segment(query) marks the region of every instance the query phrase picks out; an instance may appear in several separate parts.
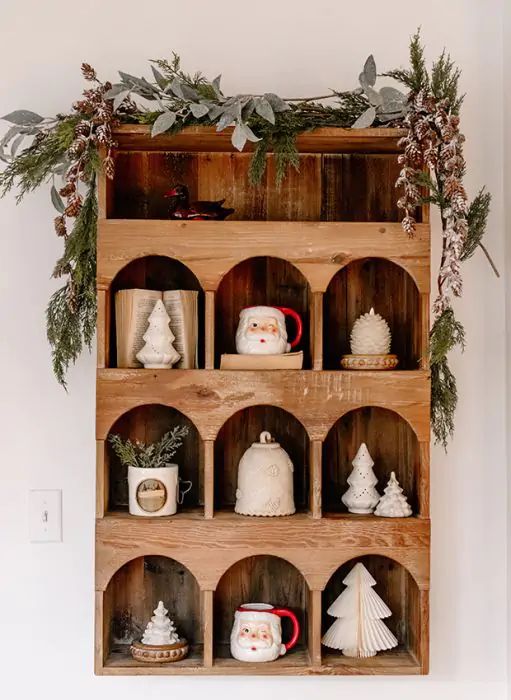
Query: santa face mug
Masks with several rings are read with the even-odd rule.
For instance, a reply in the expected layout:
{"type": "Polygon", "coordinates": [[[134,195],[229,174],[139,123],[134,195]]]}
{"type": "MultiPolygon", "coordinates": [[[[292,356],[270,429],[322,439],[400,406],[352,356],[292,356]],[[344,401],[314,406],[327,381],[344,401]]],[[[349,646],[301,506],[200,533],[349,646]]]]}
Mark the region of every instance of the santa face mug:
{"type": "Polygon", "coordinates": [[[242,309],[236,336],[236,348],[238,354],[252,354],[269,355],[286,353],[298,345],[302,336],[302,322],[298,313],[292,309],[285,307],[259,306],[253,306],[242,309]],[[296,326],[296,336],[289,344],[285,322],[286,316],[293,318],[296,326]]]}
{"type": "Polygon", "coordinates": [[[236,610],[230,643],[231,655],[239,661],[252,662],[264,662],[276,660],[296,645],[300,632],[300,627],[294,612],[285,608],[276,608],[271,605],[263,603],[251,603],[242,605],[236,610]],[[286,643],[282,643],[282,631],[281,620],[282,616],[290,618],[293,626],[292,638],[286,643]]]}

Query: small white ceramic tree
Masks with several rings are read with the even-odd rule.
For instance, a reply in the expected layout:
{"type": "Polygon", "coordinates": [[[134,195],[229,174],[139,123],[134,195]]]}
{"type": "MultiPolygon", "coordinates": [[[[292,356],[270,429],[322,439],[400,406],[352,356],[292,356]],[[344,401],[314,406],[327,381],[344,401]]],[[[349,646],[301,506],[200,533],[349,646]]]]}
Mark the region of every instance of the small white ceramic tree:
{"type": "Polygon", "coordinates": [[[361,562],[357,563],[343,581],[347,587],[326,611],[330,616],[338,618],[327,631],[322,639],[322,643],[328,647],[342,650],[343,655],[351,657],[372,657],[379,651],[394,648],[398,643],[397,639],[381,620],[389,616],[393,613],[373,589],[376,582],[361,562]]]}
{"type": "Polygon", "coordinates": [[[407,517],[412,514],[412,510],[395,475],[395,472],[391,472],[390,478],[382,496],[375,510],[375,515],[383,517],[407,517]]]}
{"type": "Polygon", "coordinates": [[[162,301],[158,300],[148,318],[148,328],[143,337],[145,344],[141,350],[136,355],[137,359],[148,369],[168,369],[180,359],[180,355],[173,346],[175,337],[169,326],[170,318],[162,301]]]}
{"type": "Polygon", "coordinates": [[[143,644],[155,646],[171,645],[179,642],[179,637],[177,634],[175,625],[168,616],[168,612],[162,601],[159,601],[157,608],[154,610],[154,614],[147,626],[141,641],[143,644]]]}
{"type": "Polygon", "coordinates": [[[373,471],[374,462],[371,457],[365,443],[361,443],[353,462],[352,460],[353,469],[347,480],[349,488],[342,497],[342,501],[347,507],[349,512],[359,514],[368,514],[372,513],[380,498],[379,494],[374,487],[378,481],[373,471]]]}
{"type": "Polygon", "coordinates": [[[351,352],[355,355],[384,355],[390,353],[391,335],[389,327],[385,320],[371,308],[369,312],[362,315],[356,320],[353,326],[351,334],[351,352]]]}

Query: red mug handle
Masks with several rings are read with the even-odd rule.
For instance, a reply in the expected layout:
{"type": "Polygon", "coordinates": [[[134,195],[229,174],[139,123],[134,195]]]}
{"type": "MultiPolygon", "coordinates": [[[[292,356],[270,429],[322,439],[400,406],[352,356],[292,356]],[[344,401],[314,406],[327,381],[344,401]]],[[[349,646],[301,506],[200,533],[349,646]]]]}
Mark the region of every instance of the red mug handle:
{"type": "Polygon", "coordinates": [[[274,307],[281,311],[284,315],[292,317],[295,323],[296,327],[296,335],[294,339],[290,344],[290,347],[293,348],[297,346],[300,341],[302,337],[303,327],[302,321],[300,315],[294,310],[290,308],[286,307],[274,307]]]}
{"type": "Polygon", "coordinates": [[[274,608],[274,609],[267,611],[280,617],[287,617],[291,619],[293,627],[293,632],[291,638],[288,642],[284,644],[286,651],[288,651],[296,645],[300,632],[300,626],[298,620],[296,616],[291,610],[284,608],[274,608]]]}

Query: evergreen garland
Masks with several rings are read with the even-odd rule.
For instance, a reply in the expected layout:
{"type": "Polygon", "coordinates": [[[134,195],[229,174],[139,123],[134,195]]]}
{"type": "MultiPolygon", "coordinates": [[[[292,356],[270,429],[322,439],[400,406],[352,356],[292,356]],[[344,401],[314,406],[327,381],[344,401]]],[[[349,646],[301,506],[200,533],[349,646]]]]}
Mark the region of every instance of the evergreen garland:
{"type": "Polygon", "coordinates": [[[220,76],[211,81],[200,73],[188,74],[182,70],[179,56],[151,61],[152,81],[119,71],[119,83],[100,82],[92,66],[83,63],[81,72],[90,85],[74,105],[70,114],[47,119],[27,110],[18,110],[3,117],[12,124],[0,142],[0,160],[7,164],[0,176],[0,196],[16,188],[17,200],[44,183],[51,182],[51,199],[58,213],[54,223],[56,234],[64,239],[64,251],[53,270],[53,277],[68,277],[64,285],[51,296],[47,311],[47,335],[51,348],[54,373],[64,387],[67,369],[92,342],[96,319],[96,237],[97,219],[96,174],[102,167],[107,177],[114,177],[113,130],[118,123],[150,124],[153,135],[176,132],[193,125],[215,125],[218,131],[233,125],[232,142],[241,151],[247,140],[256,143],[250,167],[250,182],[259,184],[265,172],[267,151],[275,154],[277,185],[283,180],[289,167],[298,168],[297,134],[320,127],[405,126],[408,130],[400,159],[403,169],[397,185],[404,185],[405,193],[398,203],[406,211],[402,226],[413,236],[414,224],[413,213],[417,205],[427,201],[440,208],[444,235],[438,298],[435,304],[435,320],[431,331],[432,425],[435,438],[445,446],[453,430],[457,396],[456,381],[448,365],[447,354],[456,346],[464,348],[464,330],[455,318],[449,294],[461,295],[460,263],[471,257],[479,246],[498,275],[496,268],[482,242],[492,197],[483,188],[469,205],[461,182],[465,167],[462,152],[463,137],[459,132],[459,113],[464,97],[458,93],[460,71],[444,51],[429,73],[418,31],[410,41],[410,67],[381,74],[402,83],[409,92],[408,96],[389,86],[376,90],[377,73],[373,56],[368,58],[359,77],[360,86],[351,92],[330,90],[329,94],[310,98],[281,98],[274,94],[225,96],[220,87],[220,76]],[[143,109],[133,100],[139,96],[152,105],[143,109]],[[55,184],[60,178],[64,184],[59,189],[55,184]],[[430,191],[427,197],[422,194],[426,186],[430,191]],[[27,138],[29,145],[19,150],[27,138]]]}

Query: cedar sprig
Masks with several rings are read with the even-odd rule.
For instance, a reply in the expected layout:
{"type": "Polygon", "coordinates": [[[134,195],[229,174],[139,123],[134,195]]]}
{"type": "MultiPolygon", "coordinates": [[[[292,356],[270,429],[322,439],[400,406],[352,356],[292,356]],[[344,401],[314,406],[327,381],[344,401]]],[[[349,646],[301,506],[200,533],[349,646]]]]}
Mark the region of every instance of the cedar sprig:
{"type": "Polygon", "coordinates": [[[90,350],[95,331],[96,319],[96,250],[97,218],[98,214],[95,178],[92,178],[82,207],[75,220],[71,233],[65,238],[64,253],[54,266],[53,277],[69,276],[66,283],[51,296],[46,312],[47,336],[51,349],[53,371],[60,384],[66,388],[66,374],[69,366],[77,360],[85,346],[90,350]]]}
{"type": "Polygon", "coordinates": [[[189,430],[188,426],[176,426],[164,434],[160,440],[150,444],[137,440],[133,443],[130,439],[124,440],[119,434],[111,434],[108,438],[116,455],[124,466],[130,466],[149,469],[162,467],[166,466],[182,445],[185,437],[189,434],[189,430]]]}

